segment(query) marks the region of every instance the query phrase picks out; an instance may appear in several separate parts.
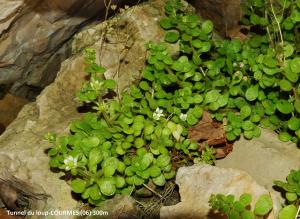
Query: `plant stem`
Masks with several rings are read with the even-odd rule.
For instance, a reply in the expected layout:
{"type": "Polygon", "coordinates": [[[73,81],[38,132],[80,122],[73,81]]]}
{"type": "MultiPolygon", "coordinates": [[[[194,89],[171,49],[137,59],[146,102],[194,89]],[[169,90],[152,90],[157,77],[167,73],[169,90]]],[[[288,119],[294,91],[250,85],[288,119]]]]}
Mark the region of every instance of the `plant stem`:
{"type": "Polygon", "coordinates": [[[153,193],[160,197],[161,199],[162,197],[162,195],[158,193],[154,190],[145,184],[142,185],[145,187],[153,193]]]}

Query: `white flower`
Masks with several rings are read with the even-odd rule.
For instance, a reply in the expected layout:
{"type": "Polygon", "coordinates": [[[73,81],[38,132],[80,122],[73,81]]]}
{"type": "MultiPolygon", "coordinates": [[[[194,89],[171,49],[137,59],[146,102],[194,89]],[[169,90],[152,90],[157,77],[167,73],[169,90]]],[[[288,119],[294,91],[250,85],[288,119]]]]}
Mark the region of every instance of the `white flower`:
{"type": "Polygon", "coordinates": [[[186,121],[187,117],[187,114],[180,113],[182,114],[180,114],[180,118],[182,121],[186,121]]]}
{"type": "Polygon", "coordinates": [[[244,63],[240,63],[239,67],[242,68],[244,67],[244,63]]]}
{"type": "Polygon", "coordinates": [[[73,158],[75,157],[70,156],[68,157],[64,160],[64,164],[66,165],[65,170],[68,171],[73,168],[76,168],[77,166],[77,157],[73,158]]]}
{"type": "Polygon", "coordinates": [[[164,111],[158,108],[157,107],[154,113],[153,112],[153,117],[155,120],[159,120],[160,118],[160,117],[164,116],[163,112],[164,111]]]}

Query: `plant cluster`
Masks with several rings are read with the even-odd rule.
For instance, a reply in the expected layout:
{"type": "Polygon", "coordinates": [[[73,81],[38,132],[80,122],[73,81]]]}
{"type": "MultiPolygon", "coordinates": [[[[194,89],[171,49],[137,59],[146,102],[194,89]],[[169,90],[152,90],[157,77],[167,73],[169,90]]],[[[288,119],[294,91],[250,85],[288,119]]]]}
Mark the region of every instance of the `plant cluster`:
{"type": "MultiPolygon", "coordinates": [[[[248,39],[242,43],[238,40],[218,40],[210,38],[213,26],[210,21],[201,22],[195,15],[183,13],[178,8],[166,9],[168,16],[160,21],[161,26],[168,31],[165,37],[166,41],[172,43],[178,42],[181,50],[181,56],[170,67],[172,71],[184,73],[183,81],[192,83],[193,90],[197,90],[197,94],[201,96],[203,101],[200,102],[202,109],[212,111],[216,120],[224,121],[226,125],[227,139],[231,141],[237,139],[242,133],[246,139],[260,136],[260,130],[257,125],[268,127],[279,132],[279,140],[297,142],[300,135],[300,122],[299,115],[300,111],[299,88],[300,59],[297,55],[297,46],[294,50],[296,43],[293,33],[297,30],[297,21],[295,14],[299,12],[298,4],[290,1],[279,1],[273,5],[261,0],[250,0],[246,6],[246,14],[242,21],[253,28],[261,31],[250,32],[248,39]],[[287,21],[291,22],[290,29],[286,29],[287,21]],[[288,17],[287,10],[292,10],[292,16],[288,17]],[[286,2],[285,8],[279,9],[283,2],[286,2]]],[[[180,5],[179,1],[173,1],[173,4],[180,5]]]]}
{"type": "MultiPolygon", "coordinates": [[[[105,69],[95,63],[95,50],[86,49],[87,72],[90,78],[82,87],[76,96],[83,102],[92,106],[92,112],[86,113],[84,117],[71,123],[70,128],[72,135],[57,137],[51,133],[44,137],[55,145],[48,152],[51,159],[50,166],[71,173],[73,177],[71,184],[73,192],[81,194],[82,199],[88,199],[89,203],[96,205],[107,198],[117,194],[131,194],[136,188],[147,184],[151,180],[156,186],[164,186],[167,180],[174,178],[176,166],[172,161],[175,155],[171,151],[180,151],[192,160],[197,157],[197,162],[202,160],[212,163],[214,150],[207,147],[204,154],[198,153],[198,144],[186,138],[187,134],[187,127],[183,125],[190,115],[181,115],[182,125],[172,121],[174,94],[165,92],[162,87],[164,86],[163,77],[158,77],[155,86],[144,80],[137,85],[133,85],[130,90],[122,93],[120,98],[107,98],[108,94],[113,96],[116,83],[112,80],[104,80],[105,69]],[[154,98],[160,96],[159,101],[154,98]]],[[[195,106],[190,110],[198,120],[202,114],[202,109],[195,106]]],[[[185,91],[190,92],[190,89],[176,89],[176,95],[185,96],[185,91]]],[[[167,49],[164,45],[151,45],[153,51],[157,49],[167,49]]],[[[191,106],[197,99],[196,94],[192,99],[191,106]]],[[[152,67],[148,66],[144,72],[146,73],[152,67]]]]}
{"type": "Polygon", "coordinates": [[[254,208],[255,209],[251,210],[252,195],[247,193],[245,193],[240,196],[239,200],[235,200],[234,195],[212,194],[209,201],[210,206],[215,210],[225,215],[230,219],[255,219],[257,215],[258,217],[262,217],[269,214],[273,207],[272,200],[269,195],[265,194],[260,196],[255,204],[254,208]]]}
{"type": "MultiPolygon", "coordinates": [[[[170,54],[167,43],[148,43],[146,47],[150,53],[140,81],[121,94],[115,95],[116,84],[114,80],[104,80],[105,69],[95,62],[95,51],[86,49],[87,72],[90,78],[77,94],[78,99],[91,106],[91,112],[86,114],[83,119],[74,121],[70,127],[71,135],[58,137],[50,134],[45,137],[55,145],[49,150],[50,166],[71,173],[73,177],[71,184],[73,190],[91,203],[96,205],[107,198],[119,193],[124,194],[131,194],[137,187],[145,185],[150,181],[159,186],[163,186],[167,180],[175,176],[177,154],[183,154],[188,161],[204,161],[212,163],[214,151],[208,148],[201,154],[197,143],[187,139],[188,128],[198,123],[204,110],[210,111],[215,119],[224,123],[228,141],[232,141],[243,135],[247,139],[260,136],[260,130],[257,125],[265,126],[281,132],[279,136],[282,141],[297,141],[300,136],[299,121],[300,105],[298,84],[298,75],[300,71],[300,63],[297,50],[293,48],[295,41],[282,34],[287,40],[278,48],[273,45],[279,30],[269,23],[254,24],[263,28],[271,26],[265,34],[251,33],[249,39],[243,43],[238,40],[222,40],[213,38],[213,24],[210,20],[203,21],[195,14],[185,12],[184,7],[180,0],[168,0],[165,6],[166,17],[160,21],[161,28],[167,30],[164,40],[168,43],[178,43],[181,51],[175,56],[170,54]]],[[[259,13],[265,6],[255,4],[250,7],[252,15],[259,13]]],[[[247,22],[247,14],[243,22],[247,22]]],[[[278,17],[269,17],[273,20],[278,17]]]]}
{"type": "Polygon", "coordinates": [[[284,219],[295,218],[298,208],[299,204],[300,190],[300,170],[292,170],[287,177],[287,178],[286,182],[280,181],[278,180],[274,181],[275,186],[276,186],[284,190],[285,194],[284,194],[287,201],[287,205],[282,208],[280,212],[279,217],[280,219],[284,219]]]}

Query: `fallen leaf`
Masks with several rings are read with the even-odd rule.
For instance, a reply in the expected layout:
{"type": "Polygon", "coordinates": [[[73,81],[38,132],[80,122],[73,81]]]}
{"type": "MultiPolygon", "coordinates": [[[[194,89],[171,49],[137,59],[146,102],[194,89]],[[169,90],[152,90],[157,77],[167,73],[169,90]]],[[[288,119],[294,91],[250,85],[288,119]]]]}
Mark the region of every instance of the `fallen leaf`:
{"type": "Polygon", "coordinates": [[[197,124],[189,129],[189,131],[188,138],[195,141],[199,142],[199,150],[201,151],[204,149],[206,144],[207,144],[212,147],[216,148],[217,153],[216,154],[216,158],[221,158],[227,156],[232,150],[232,148],[233,144],[228,142],[227,143],[226,134],[222,123],[213,120],[210,115],[206,110],[203,114],[202,120],[197,124]]]}
{"type": "Polygon", "coordinates": [[[244,41],[249,37],[241,31],[244,29],[250,30],[249,29],[249,27],[243,26],[239,26],[237,27],[236,27],[232,29],[228,30],[227,35],[229,38],[233,39],[237,39],[243,42],[244,41]]]}

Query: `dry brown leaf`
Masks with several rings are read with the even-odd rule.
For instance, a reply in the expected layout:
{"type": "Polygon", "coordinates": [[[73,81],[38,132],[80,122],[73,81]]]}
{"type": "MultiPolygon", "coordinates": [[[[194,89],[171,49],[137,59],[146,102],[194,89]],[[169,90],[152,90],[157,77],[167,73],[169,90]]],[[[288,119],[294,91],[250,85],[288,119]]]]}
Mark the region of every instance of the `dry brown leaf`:
{"type": "Polygon", "coordinates": [[[248,32],[250,28],[247,26],[239,25],[241,26],[238,26],[232,29],[228,30],[227,35],[229,38],[233,39],[237,39],[243,42],[244,41],[249,37],[241,31],[244,30],[248,30],[248,32]]]}
{"type": "Polygon", "coordinates": [[[224,128],[222,123],[213,120],[208,112],[205,111],[203,114],[202,120],[196,125],[190,128],[189,131],[188,138],[195,141],[199,142],[199,149],[200,151],[204,149],[206,144],[213,147],[217,148],[217,152],[216,157],[219,158],[224,157],[229,153],[232,151],[232,143],[227,142],[226,135],[224,128]]]}

